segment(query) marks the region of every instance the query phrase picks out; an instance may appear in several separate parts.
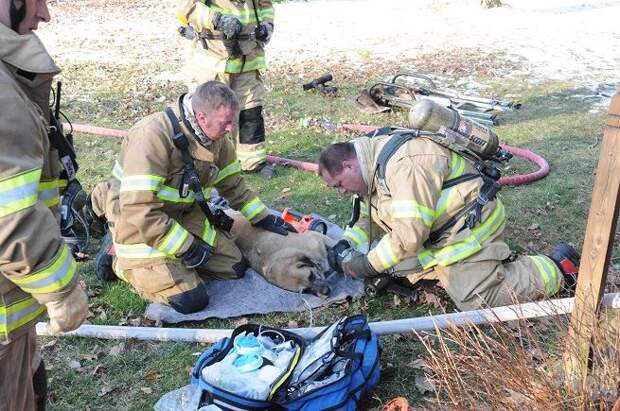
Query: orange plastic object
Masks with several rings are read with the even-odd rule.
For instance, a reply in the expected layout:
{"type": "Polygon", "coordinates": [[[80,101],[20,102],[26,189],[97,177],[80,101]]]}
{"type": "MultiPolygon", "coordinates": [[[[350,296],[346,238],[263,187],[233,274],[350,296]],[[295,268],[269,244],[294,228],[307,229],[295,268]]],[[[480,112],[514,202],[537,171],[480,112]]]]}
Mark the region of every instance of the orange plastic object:
{"type": "Polygon", "coordinates": [[[382,409],[382,411],[409,411],[410,409],[407,398],[401,397],[396,397],[388,402],[382,409]]]}
{"type": "Polygon", "coordinates": [[[303,233],[309,230],[311,225],[313,221],[313,217],[309,215],[303,215],[296,211],[292,210],[288,208],[285,208],[282,213],[282,219],[293,226],[298,233],[303,233]]]}

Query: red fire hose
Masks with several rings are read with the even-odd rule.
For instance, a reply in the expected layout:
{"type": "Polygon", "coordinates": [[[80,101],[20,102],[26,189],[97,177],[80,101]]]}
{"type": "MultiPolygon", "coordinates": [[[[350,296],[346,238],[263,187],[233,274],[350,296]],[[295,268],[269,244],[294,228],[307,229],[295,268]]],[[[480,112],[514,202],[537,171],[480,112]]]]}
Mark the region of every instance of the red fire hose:
{"type": "MultiPolygon", "coordinates": [[[[505,176],[500,178],[499,183],[508,186],[516,186],[530,183],[543,178],[549,174],[549,164],[544,158],[536,154],[531,151],[504,144],[500,146],[505,150],[516,156],[526,159],[535,163],[539,168],[537,171],[523,175],[505,176]]],[[[105,128],[88,125],[78,124],[72,124],[73,130],[79,132],[121,138],[127,136],[127,131],[118,129],[105,128]]],[[[268,154],[267,159],[269,163],[289,166],[310,172],[317,173],[319,164],[289,159],[268,154]]],[[[354,124],[341,124],[344,130],[352,131],[358,133],[368,133],[378,128],[374,126],[354,124]]],[[[65,129],[71,126],[64,124],[65,129]]]]}

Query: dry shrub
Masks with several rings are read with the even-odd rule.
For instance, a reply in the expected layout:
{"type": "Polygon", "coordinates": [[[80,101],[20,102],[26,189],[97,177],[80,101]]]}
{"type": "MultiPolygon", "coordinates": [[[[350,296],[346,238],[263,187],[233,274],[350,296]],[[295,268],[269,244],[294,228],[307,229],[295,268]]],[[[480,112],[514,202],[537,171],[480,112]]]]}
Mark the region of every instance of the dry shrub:
{"type": "Polygon", "coordinates": [[[426,360],[434,373],[436,404],[437,409],[468,410],[472,409],[541,410],[568,410],[579,409],[620,410],[620,312],[609,310],[601,313],[594,332],[591,367],[587,380],[583,387],[571,391],[567,390],[562,358],[565,351],[576,346],[570,339],[568,331],[569,317],[560,315],[534,321],[516,321],[512,323],[499,323],[483,326],[471,325],[436,331],[436,343],[433,347],[422,339],[430,358],[426,360]]]}

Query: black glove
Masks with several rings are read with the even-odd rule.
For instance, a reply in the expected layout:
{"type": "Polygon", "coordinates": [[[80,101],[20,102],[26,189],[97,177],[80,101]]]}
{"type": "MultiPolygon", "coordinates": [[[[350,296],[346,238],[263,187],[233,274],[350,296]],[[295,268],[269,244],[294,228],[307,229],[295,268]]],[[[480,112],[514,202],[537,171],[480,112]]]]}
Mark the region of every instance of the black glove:
{"type": "Polygon", "coordinates": [[[255,39],[263,42],[268,43],[272,35],[273,31],[273,24],[271,23],[260,23],[255,29],[255,39]]]}
{"type": "Polygon", "coordinates": [[[288,235],[289,232],[296,232],[295,228],[280,217],[270,214],[269,213],[266,217],[260,220],[253,224],[255,226],[274,233],[282,235],[288,235]]]}
{"type": "Polygon", "coordinates": [[[342,262],[344,257],[343,252],[351,248],[351,246],[347,240],[342,239],[338,242],[331,248],[327,252],[327,256],[329,265],[331,269],[337,272],[342,273],[342,262]]]}
{"type": "Polygon", "coordinates": [[[190,246],[186,252],[180,255],[180,257],[187,268],[195,268],[203,265],[207,263],[213,254],[214,248],[199,238],[194,236],[194,239],[190,246]]]}
{"type": "Polygon", "coordinates": [[[345,275],[348,275],[352,277],[361,279],[369,277],[375,277],[381,274],[373,268],[368,260],[367,256],[356,251],[351,251],[351,258],[346,260],[342,262],[342,269],[345,275]]]}
{"type": "Polygon", "coordinates": [[[224,15],[219,12],[215,12],[212,18],[212,22],[215,30],[222,31],[227,38],[231,39],[237,37],[242,30],[242,26],[240,22],[236,17],[224,15]]]}

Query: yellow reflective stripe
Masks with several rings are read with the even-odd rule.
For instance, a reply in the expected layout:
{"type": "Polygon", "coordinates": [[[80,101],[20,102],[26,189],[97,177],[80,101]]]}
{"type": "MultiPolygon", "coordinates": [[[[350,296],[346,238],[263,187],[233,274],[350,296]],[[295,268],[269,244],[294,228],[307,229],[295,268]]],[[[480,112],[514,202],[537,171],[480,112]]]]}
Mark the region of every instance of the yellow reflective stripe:
{"type": "MultiPolygon", "coordinates": [[[[256,23],[256,18],[254,14],[254,10],[242,9],[243,10],[235,9],[226,9],[213,4],[209,6],[212,11],[219,12],[224,15],[236,17],[242,24],[256,23]]],[[[274,13],[272,8],[266,8],[258,9],[257,7],[257,13],[259,16],[259,22],[261,19],[261,17],[268,18],[268,17],[273,18],[274,13]]]]}
{"type": "Polygon", "coordinates": [[[451,152],[451,165],[450,163],[451,172],[447,179],[452,179],[460,176],[463,174],[465,167],[465,161],[463,157],[452,151],[451,152]]]}
{"type": "Polygon", "coordinates": [[[390,203],[391,215],[395,218],[399,219],[420,218],[426,226],[431,227],[435,219],[435,211],[412,200],[395,200],[390,203]]]}
{"type": "Polygon", "coordinates": [[[230,176],[238,173],[241,172],[241,165],[239,161],[240,160],[235,160],[220,170],[213,184],[214,185],[218,184],[220,182],[226,178],[230,176]]]}
{"type": "Polygon", "coordinates": [[[559,290],[559,286],[558,269],[554,263],[545,256],[528,256],[533,262],[537,268],[543,280],[545,288],[545,293],[549,296],[556,294],[559,290]]]}
{"type": "Polygon", "coordinates": [[[36,204],[38,198],[37,194],[37,190],[42,170],[37,168],[0,180],[0,217],[4,217],[32,206],[36,204]]]}
{"type": "Polygon", "coordinates": [[[0,305],[0,336],[6,337],[11,332],[32,321],[45,312],[45,306],[41,305],[32,297],[28,297],[24,299],[6,306],[0,305]]]}
{"type": "Polygon", "coordinates": [[[435,221],[439,219],[446,211],[452,199],[454,193],[456,193],[455,187],[451,187],[441,191],[440,196],[435,208],[435,221]]]}
{"type": "Polygon", "coordinates": [[[207,218],[206,220],[205,218],[204,224],[204,228],[202,236],[202,239],[208,244],[212,246],[215,246],[216,235],[216,231],[211,225],[207,218]]]}
{"type": "Polygon", "coordinates": [[[120,257],[130,259],[159,258],[157,257],[170,257],[158,250],[143,243],[135,244],[129,244],[127,245],[114,243],[115,251],[117,256],[120,257]]]}
{"type": "Polygon", "coordinates": [[[189,24],[189,23],[186,17],[186,13],[185,12],[181,10],[177,10],[175,14],[177,18],[184,26],[188,26],[189,24]]]}
{"type": "Polygon", "coordinates": [[[397,257],[391,246],[388,236],[384,236],[380,241],[375,250],[384,270],[386,270],[398,264],[401,261],[397,257]]]}
{"type": "Polygon", "coordinates": [[[365,243],[368,243],[368,237],[365,231],[358,226],[350,227],[347,226],[344,231],[343,237],[351,240],[355,245],[355,246],[359,246],[365,243]]]}
{"type": "Polygon", "coordinates": [[[121,181],[123,177],[123,170],[121,166],[118,161],[119,160],[116,160],[112,171],[112,176],[118,180],[121,181]]]}
{"type": "Polygon", "coordinates": [[[243,72],[258,70],[266,68],[266,62],[264,56],[257,56],[252,59],[245,59],[245,64],[241,58],[224,60],[224,71],[227,73],[234,73],[232,74],[240,73],[243,67],[243,72]]]}
{"type": "Polygon", "coordinates": [[[360,201],[360,215],[366,217],[370,216],[369,215],[369,209],[367,203],[363,201],[360,201]]]}
{"type": "Polygon", "coordinates": [[[49,265],[27,276],[15,278],[11,276],[11,281],[21,288],[24,291],[32,294],[49,293],[59,292],[63,289],[71,282],[75,275],[77,267],[77,264],[73,258],[66,244],[63,244],[59,251],[52,261],[49,265]]]}
{"type": "Polygon", "coordinates": [[[447,266],[470,256],[481,250],[481,244],[486,240],[501,227],[505,220],[505,209],[499,198],[496,203],[496,207],[492,214],[480,225],[472,230],[471,234],[463,240],[438,250],[428,249],[422,249],[418,254],[418,260],[424,269],[437,265],[447,266]]]}
{"type": "Polygon", "coordinates": [[[44,203],[48,207],[52,207],[58,204],[60,200],[59,193],[59,180],[52,180],[50,181],[40,182],[38,188],[38,200],[44,203]]]}
{"type": "Polygon", "coordinates": [[[135,175],[131,176],[122,176],[121,183],[120,192],[141,191],[158,191],[160,185],[165,181],[164,177],[153,175],[135,175]]]}
{"type": "Polygon", "coordinates": [[[155,248],[167,255],[174,256],[189,236],[189,232],[183,227],[175,221],[172,228],[170,230],[159,245],[155,248]]]}
{"type": "Polygon", "coordinates": [[[259,16],[259,20],[261,21],[265,19],[268,19],[273,20],[275,13],[273,7],[267,7],[263,8],[257,9],[257,12],[259,16]]]}
{"type": "MultiPolygon", "coordinates": [[[[183,198],[180,196],[179,189],[175,187],[171,187],[166,185],[161,185],[157,193],[157,197],[165,201],[176,203],[185,203],[190,204],[195,201],[195,197],[193,191],[190,191],[187,196],[183,198]]],[[[203,188],[203,193],[205,190],[203,188]]]]}
{"type": "Polygon", "coordinates": [[[258,197],[256,197],[244,204],[240,211],[245,218],[251,221],[252,219],[266,210],[266,207],[258,197]]]}

